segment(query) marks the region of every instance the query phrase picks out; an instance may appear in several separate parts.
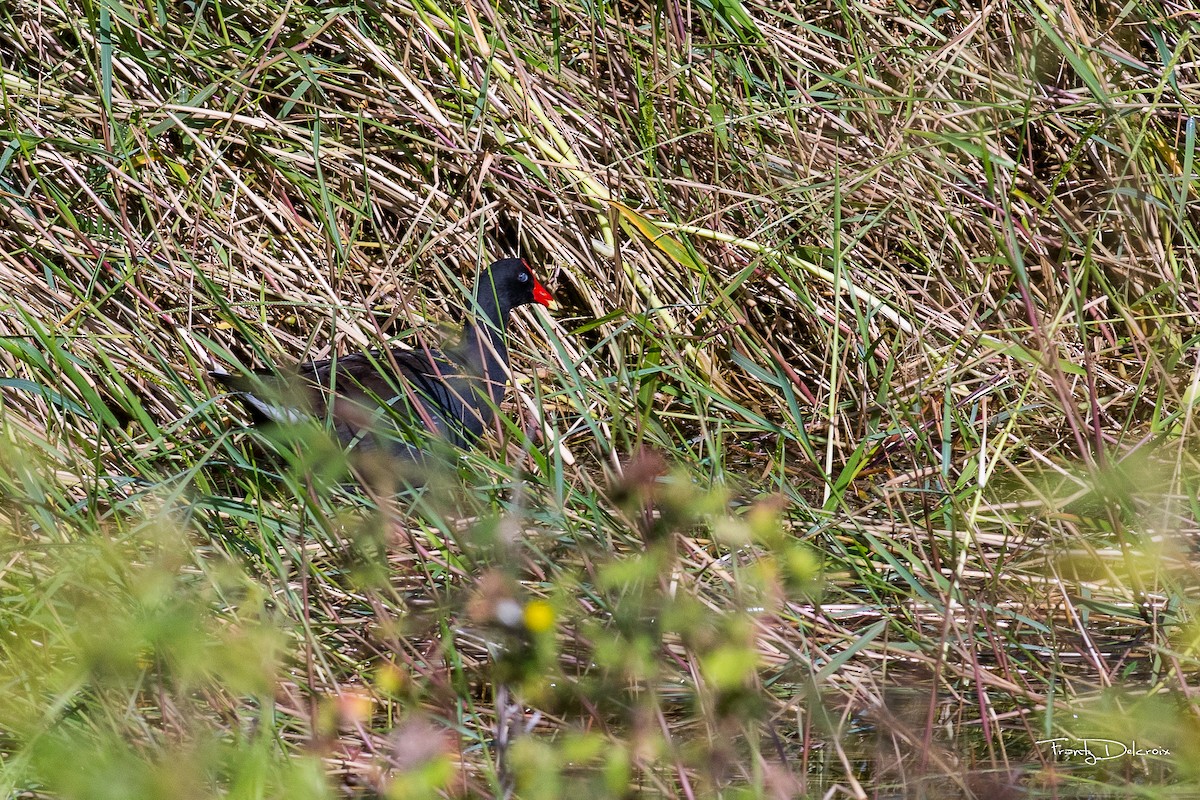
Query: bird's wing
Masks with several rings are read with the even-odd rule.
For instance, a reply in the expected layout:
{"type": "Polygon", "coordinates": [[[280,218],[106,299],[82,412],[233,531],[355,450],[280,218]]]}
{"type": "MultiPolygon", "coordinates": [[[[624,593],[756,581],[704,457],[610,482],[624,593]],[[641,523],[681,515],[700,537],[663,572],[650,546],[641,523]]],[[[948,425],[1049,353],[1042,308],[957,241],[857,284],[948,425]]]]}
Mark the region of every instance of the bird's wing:
{"type": "Polygon", "coordinates": [[[438,349],[396,350],[377,350],[297,365],[290,373],[259,372],[245,376],[213,372],[214,379],[238,394],[257,422],[292,424],[329,412],[341,439],[348,441],[387,418],[392,420],[390,427],[425,429],[456,440],[465,415],[461,368],[438,349]]]}

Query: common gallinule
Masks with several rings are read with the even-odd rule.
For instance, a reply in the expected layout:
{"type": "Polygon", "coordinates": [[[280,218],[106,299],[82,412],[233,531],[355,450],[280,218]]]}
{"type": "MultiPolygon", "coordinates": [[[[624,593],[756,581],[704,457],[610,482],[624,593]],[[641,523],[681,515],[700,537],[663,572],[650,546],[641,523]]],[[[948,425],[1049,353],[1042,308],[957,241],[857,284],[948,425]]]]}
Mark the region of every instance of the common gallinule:
{"type": "Polygon", "coordinates": [[[345,446],[385,447],[401,459],[423,462],[430,433],[462,449],[474,445],[492,419],[503,397],[508,379],[507,323],[512,309],[532,302],[547,306],[554,300],[522,258],[497,260],[482,273],[475,287],[474,302],[458,343],[441,350],[426,347],[381,349],[302,364],[285,371],[264,370],[252,376],[213,372],[214,379],[234,391],[258,423],[295,423],[307,418],[330,419],[336,436],[345,446]]]}

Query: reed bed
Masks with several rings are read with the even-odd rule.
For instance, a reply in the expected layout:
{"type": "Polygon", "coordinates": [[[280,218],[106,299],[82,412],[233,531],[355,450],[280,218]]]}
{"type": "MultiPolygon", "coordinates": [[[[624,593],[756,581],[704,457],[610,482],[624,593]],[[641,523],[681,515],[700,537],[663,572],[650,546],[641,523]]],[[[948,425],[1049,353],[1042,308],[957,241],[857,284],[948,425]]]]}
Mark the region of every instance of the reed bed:
{"type": "Polygon", "coordinates": [[[1200,391],[1196,138],[1198,14],[1187,4],[897,3],[640,2],[455,4],[397,0],[345,4],[14,0],[0,10],[0,787],[10,797],[847,797],[1188,796],[1199,781],[1196,401],[1200,391]],[[524,255],[562,304],[554,313],[520,311],[513,334],[514,386],[500,431],[418,492],[397,492],[387,462],[354,463],[316,429],[255,432],[207,373],[329,357],[411,335],[436,343],[465,310],[464,291],[492,258],[524,255]]]}

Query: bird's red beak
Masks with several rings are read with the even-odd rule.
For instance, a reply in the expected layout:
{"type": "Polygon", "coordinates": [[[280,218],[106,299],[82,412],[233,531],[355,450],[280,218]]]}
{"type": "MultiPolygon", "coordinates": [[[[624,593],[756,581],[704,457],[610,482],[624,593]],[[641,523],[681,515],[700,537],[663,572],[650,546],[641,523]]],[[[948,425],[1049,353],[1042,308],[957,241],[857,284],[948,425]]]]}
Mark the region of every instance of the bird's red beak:
{"type": "Polygon", "coordinates": [[[544,306],[549,307],[555,302],[553,297],[550,292],[534,277],[533,295],[534,301],[544,306]]]}
{"type": "Polygon", "coordinates": [[[529,272],[530,277],[533,278],[534,283],[533,290],[533,298],[535,302],[549,308],[555,303],[553,296],[535,276],[532,269],[527,260],[522,259],[522,263],[529,272]]]}

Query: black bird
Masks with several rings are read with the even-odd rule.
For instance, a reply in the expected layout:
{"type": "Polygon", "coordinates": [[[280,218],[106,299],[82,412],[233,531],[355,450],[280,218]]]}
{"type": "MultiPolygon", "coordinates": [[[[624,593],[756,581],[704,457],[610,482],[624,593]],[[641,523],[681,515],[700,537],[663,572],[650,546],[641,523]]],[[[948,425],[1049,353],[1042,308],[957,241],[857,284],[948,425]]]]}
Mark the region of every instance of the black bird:
{"type": "Polygon", "coordinates": [[[285,371],[265,370],[252,375],[235,375],[223,372],[212,373],[214,379],[234,392],[246,406],[256,423],[296,423],[308,418],[331,420],[334,433],[344,445],[372,449],[380,447],[407,461],[423,462],[431,434],[463,449],[476,444],[503,398],[508,379],[507,325],[512,308],[532,303],[549,306],[554,299],[533,274],[527,262],[515,258],[496,261],[482,273],[475,287],[474,304],[457,343],[442,350],[425,347],[380,349],[299,365],[285,371]]]}

